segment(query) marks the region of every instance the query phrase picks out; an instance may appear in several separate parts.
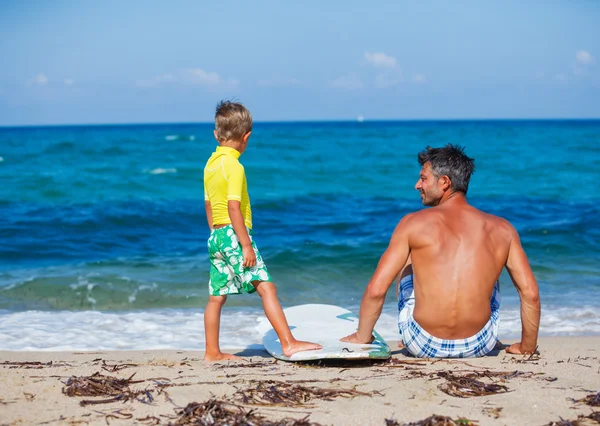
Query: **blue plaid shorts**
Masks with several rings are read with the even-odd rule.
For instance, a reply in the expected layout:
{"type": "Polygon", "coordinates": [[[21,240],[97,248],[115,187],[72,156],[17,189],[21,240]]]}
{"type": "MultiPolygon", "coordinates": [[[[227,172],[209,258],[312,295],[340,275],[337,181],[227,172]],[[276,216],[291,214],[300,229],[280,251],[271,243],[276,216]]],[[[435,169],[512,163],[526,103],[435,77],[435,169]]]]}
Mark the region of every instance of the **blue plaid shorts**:
{"type": "Polygon", "coordinates": [[[491,318],[476,335],[464,339],[448,340],[433,337],[414,320],[413,315],[415,301],[413,283],[413,275],[408,275],[401,280],[399,287],[399,292],[398,308],[399,312],[398,323],[401,338],[408,351],[416,357],[427,358],[460,358],[484,356],[494,349],[498,339],[498,333],[500,300],[499,281],[496,282],[491,299],[491,318]]]}

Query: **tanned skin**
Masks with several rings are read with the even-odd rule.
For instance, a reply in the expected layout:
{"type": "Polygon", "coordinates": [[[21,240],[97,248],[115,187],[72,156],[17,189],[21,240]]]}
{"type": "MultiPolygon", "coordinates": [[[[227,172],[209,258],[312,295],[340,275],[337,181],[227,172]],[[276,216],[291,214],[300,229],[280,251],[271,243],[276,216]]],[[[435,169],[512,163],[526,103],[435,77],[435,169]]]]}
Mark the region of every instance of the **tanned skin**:
{"type": "Polygon", "coordinates": [[[358,331],[341,340],[350,343],[367,343],[371,341],[374,326],[381,313],[387,291],[396,277],[408,267],[412,267],[414,278],[415,303],[414,318],[421,327],[433,336],[443,339],[460,339],[472,336],[481,330],[491,317],[490,301],[495,283],[505,266],[520,296],[522,329],[521,340],[507,348],[507,352],[514,354],[530,354],[536,351],[541,308],[538,286],[520,241],[518,233],[510,223],[503,219],[483,212],[469,205],[463,192],[453,192],[449,176],[434,177],[430,163],[424,163],[415,187],[420,193],[424,205],[433,207],[406,216],[399,222],[383,255],[365,291],[361,304],[358,331]]]}

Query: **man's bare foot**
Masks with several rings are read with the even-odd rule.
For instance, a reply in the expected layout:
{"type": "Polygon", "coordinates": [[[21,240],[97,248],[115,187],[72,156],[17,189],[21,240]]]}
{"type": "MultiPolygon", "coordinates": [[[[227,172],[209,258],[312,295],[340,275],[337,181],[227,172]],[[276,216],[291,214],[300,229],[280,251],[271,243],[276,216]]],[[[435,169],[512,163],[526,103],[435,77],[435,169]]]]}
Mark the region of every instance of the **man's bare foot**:
{"type": "Polygon", "coordinates": [[[309,342],[301,341],[294,341],[294,342],[282,348],[284,355],[288,357],[295,353],[303,351],[316,350],[323,348],[321,345],[309,342]]]}
{"type": "Polygon", "coordinates": [[[398,340],[398,348],[403,349],[405,348],[405,345],[401,339],[399,342],[398,340]]]}
{"type": "Polygon", "coordinates": [[[226,360],[244,360],[241,357],[230,354],[220,352],[216,354],[205,354],[204,359],[204,361],[212,362],[226,360]]]}

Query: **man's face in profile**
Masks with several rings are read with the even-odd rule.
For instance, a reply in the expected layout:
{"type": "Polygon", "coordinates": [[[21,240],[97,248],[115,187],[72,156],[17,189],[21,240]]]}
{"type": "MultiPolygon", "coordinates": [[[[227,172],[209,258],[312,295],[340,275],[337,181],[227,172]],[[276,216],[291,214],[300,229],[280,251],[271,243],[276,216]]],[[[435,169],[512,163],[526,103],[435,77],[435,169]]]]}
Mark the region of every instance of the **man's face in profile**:
{"type": "Polygon", "coordinates": [[[430,163],[425,163],[421,169],[419,179],[414,188],[420,192],[423,205],[428,206],[434,206],[438,205],[443,193],[439,187],[439,180],[433,175],[430,163]]]}

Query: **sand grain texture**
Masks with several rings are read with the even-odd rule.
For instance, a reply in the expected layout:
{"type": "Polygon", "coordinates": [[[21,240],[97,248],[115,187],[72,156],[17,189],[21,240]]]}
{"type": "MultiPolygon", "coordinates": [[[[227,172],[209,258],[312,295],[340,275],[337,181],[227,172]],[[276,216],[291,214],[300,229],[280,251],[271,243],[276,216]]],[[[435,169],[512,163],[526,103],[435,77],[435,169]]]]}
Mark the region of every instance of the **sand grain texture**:
{"type": "MultiPolygon", "coordinates": [[[[544,425],[590,415],[600,409],[585,402],[594,400],[600,389],[600,337],[543,337],[539,343],[540,357],[516,357],[501,351],[484,358],[464,360],[416,360],[400,350],[395,351],[391,361],[379,362],[290,363],[278,362],[262,351],[241,351],[247,361],[212,364],[203,363],[202,352],[186,351],[80,352],[0,352],[0,425],[59,424],[119,425],[134,424],[182,424],[181,414],[191,403],[203,404],[211,400],[220,401],[272,424],[371,425],[402,424],[421,421],[434,415],[468,419],[479,425],[544,425]]],[[[579,424],[597,424],[591,418],[579,424]]],[[[211,405],[214,414],[222,407],[211,405]]]]}

